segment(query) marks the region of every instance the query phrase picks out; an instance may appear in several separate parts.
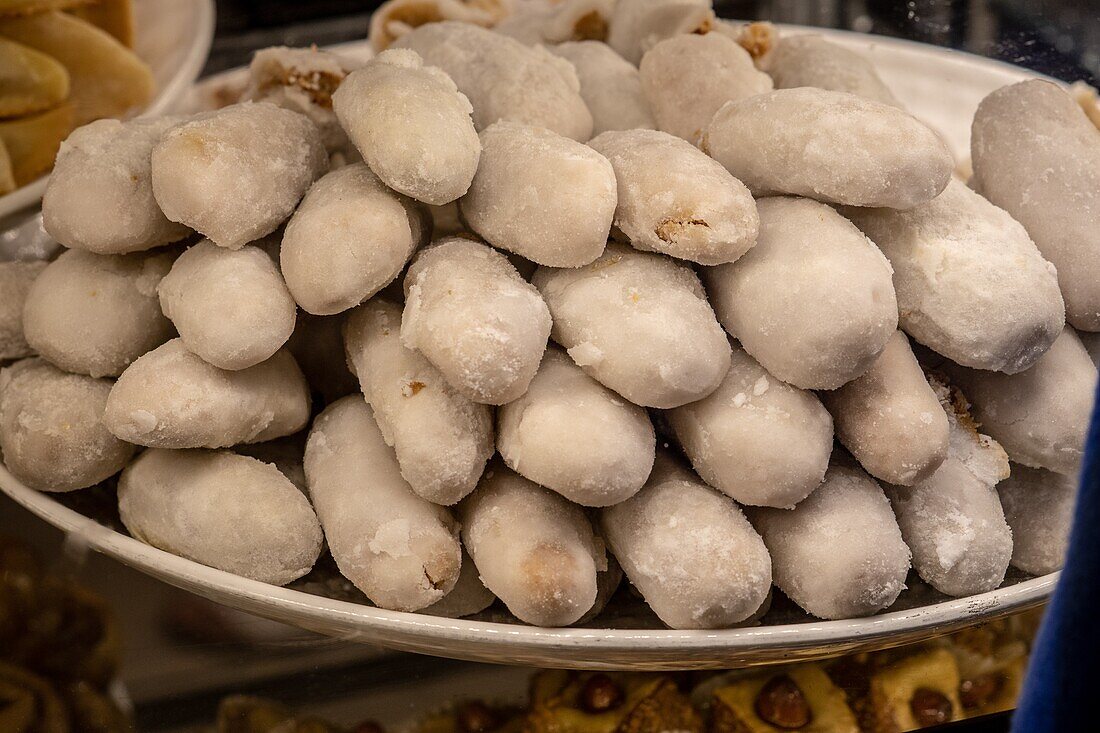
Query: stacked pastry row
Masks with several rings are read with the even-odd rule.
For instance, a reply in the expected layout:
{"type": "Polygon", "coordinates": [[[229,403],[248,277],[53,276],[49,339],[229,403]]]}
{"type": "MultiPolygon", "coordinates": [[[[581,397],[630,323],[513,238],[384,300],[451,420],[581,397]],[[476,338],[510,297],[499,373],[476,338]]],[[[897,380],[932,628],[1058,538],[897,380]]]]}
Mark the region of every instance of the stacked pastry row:
{"type": "Polygon", "coordinates": [[[134,28],[132,0],[0,0],[0,196],[32,181],[49,171],[61,142],[77,127],[98,118],[123,116],[150,102],[156,87],[150,67],[134,53],[134,28]]]}
{"type": "Polygon", "coordinates": [[[675,4],[619,0],[603,42],[531,45],[467,22],[426,23],[365,64],[314,50],[271,49],[257,55],[243,102],[187,118],[91,123],[64,143],[42,205],[46,230],[69,249],[51,263],[6,264],[4,357],[38,355],[5,368],[0,385],[0,444],[9,471],[42,491],[78,490],[118,474],[120,514],[133,536],[163,549],[256,580],[284,584],[309,572],[325,542],[342,573],[381,608],[463,615],[499,599],[523,622],[564,626],[592,617],[624,574],[668,626],[722,628],[755,618],[774,584],[808,612],[827,619],[872,614],[895,602],[911,566],[939,591],[961,597],[998,587],[1010,563],[1035,574],[1060,567],[1097,370],[1075,329],[1100,329],[1100,293],[1092,218],[1100,135],[1064,90],[1040,80],[1002,88],[983,102],[974,121],[975,190],[952,178],[954,162],[939,136],[900,107],[864,58],[815,37],[782,39],[770,49],[767,28],[734,29],[705,12],[701,24],[660,24],[647,14],[675,4]],[[631,90],[633,104],[600,105],[603,95],[631,90]]]}

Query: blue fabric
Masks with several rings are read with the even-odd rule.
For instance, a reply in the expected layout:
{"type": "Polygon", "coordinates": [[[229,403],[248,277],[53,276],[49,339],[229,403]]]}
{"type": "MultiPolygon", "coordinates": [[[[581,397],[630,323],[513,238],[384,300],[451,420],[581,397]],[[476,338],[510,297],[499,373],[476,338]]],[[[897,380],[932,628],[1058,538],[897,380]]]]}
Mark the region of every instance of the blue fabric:
{"type": "Polygon", "coordinates": [[[1013,721],[1012,733],[1046,733],[1096,730],[1097,698],[1100,694],[1100,600],[1100,415],[1098,398],[1091,421],[1066,563],[1035,642],[1026,679],[1013,721]]]}

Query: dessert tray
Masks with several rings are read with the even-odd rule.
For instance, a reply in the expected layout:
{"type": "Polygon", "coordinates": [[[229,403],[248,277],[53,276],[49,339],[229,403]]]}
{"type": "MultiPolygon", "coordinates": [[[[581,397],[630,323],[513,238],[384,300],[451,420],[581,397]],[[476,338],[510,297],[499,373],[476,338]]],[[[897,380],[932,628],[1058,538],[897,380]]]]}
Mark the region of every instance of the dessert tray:
{"type": "MultiPolygon", "coordinates": [[[[623,582],[603,612],[579,627],[557,629],[521,625],[498,604],[472,617],[456,619],[378,609],[341,577],[327,554],[308,575],[282,588],[217,570],[157,549],[127,535],[118,518],[112,485],[66,494],[45,494],[26,487],[0,465],[0,489],[22,506],[67,533],[71,541],[107,555],[166,582],[235,608],[337,638],[425,654],[500,663],[590,669],[681,669],[730,667],[813,658],[904,644],[1041,604],[1054,589],[1058,573],[1033,578],[1012,569],[1000,589],[958,600],[941,595],[910,573],[907,589],[892,607],[872,617],[825,622],[808,616],[775,590],[768,612],[750,626],[714,631],[667,630],[623,582]]],[[[845,32],[812,29],[835,42],[868,55],[884,81],[915,116],[940,133],[959,162],[968,160],[970,123],[979,101],[998,87],[1036,76],[1026,70],[972,55],[906,41],[845,32]]],[[[180,103],[194,108],[197,99],[240,80],[241,70],[205,79],[180,103]]],[[[26,227],[16,232],[0,233],[1,251],[40,234],[26,227]]],[[[346,54],[369,54],[367,41],[333,47],[346,54]]],[[[785,26],[784,33],[808,30],[785,26]]]]}

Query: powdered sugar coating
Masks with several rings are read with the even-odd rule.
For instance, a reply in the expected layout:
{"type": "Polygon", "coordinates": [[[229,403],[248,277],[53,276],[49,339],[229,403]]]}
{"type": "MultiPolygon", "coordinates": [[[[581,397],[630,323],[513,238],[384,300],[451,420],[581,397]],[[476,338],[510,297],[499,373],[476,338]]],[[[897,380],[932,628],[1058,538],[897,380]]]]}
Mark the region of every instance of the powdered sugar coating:
{"type": "Polygon", "coordinates": [[[492,245],[515,253],[540,264],[556,267],[577,267],[590,263],[602,252],[611,228],[617,200],[615,175],[610,162],[593,149],[543,128],[504,121],[489,126],[481,132],[482,155],[478,170],[468,193],[460,202],[461,213],[470,227],[492,245]]]}
{"type": "Polygon", "coordinates": [[[168,219],[188,225],[220,246],[235,249],[271,233],[288,218],[312,182],[326,170],[329,161],[316,126],[303,115],[265,102],[234,105],[200,115],[167,131],[152,151],[152,185],[156,200],[168,219]]]}
{"type": "Polygon", "coordinates": [[[462,238],[447,238],[420,252],[405,275],[406,301],[401,321],[401,340],[407,348],[419,350],[461,394],[474,401],[489,404],[506,404],[523,394],[539,366],[551,328],[550,312],[537,290],[522,278],[504,255],[480,243],[462,238]]]}
{"type": "Polygon", "coordinates": [[[165,551],[260,582],[283,585],[308,573],[320,553],[323,538],[320,524],[308,500],[274,465],[226,451],[149,449],[140,455],[121,475],[118,487],[119,514],[132,536],[165,551]]]}
{"type": "Polygon", "coordinates": [[[777,89],[812,87],[841,92],[845,92],[900,108],[900,103],[878,75],[874,67],[864,55],[829,41],[818,35],[802,35],[781,38],[769,58],[767,69],[777,89]]]}
{"type": "Polygon", "coordinates": [[[569,61],[576,71],[580,86],[580,93],[593,117],[593,137],[608,130],[655,129],[656,125],[642,89],[640,76],[637,68],[625,60],[604,43],[592,40],[563,42],[549,48],[550,52],[569,61]]]}
{"type": "Polygon", "coordinates": [[[716,265],[735,261],[755,243],[759,228],[759,219],[754,201],[747,188],[716,162],[688,143],[662,132],[648,130],[608,131],[588,143],[612,163],[617,184],[617,204],[614,223],[636,249],[659,252],[705,265],[716,265]]]}
{"type": "Polygon", "coordinates": [[[696,145],[716,112],[728,102],[770,92],[773,87],[771,77],[757,70],[749,53],[730,37],[714,32],[704,35],[692,34],[675,35],[656,44],[642,57],[639,69],[643,89],[659,129],[696,145]]]}
{"type": "Polygon", "coordinates": [[[394,46],[416,50],[427,65],[438,67],[448,74],[472,105],[474,123],[479,131],[502,119],[545,128],[565,137],[583,141],[591,137],[592,117],[579,93],[579,82],[571,64],[551,54],[540,46],[528,47],[512,38],[466,23],[446,21],[424,25],[401,37],[394,46]]]}
{"type": "Polygon", "coordinates": [[[172,337],[172,325],[162,313],[157,299],[156,288],[171,267],[176,251],[160,251],[122,255],[101,255],[79,250],[68,250],[43,270],[28,292],[23,313],[23,329],[28,343],[39,354],[66,371],[94,376],[117,376],[138,357],[172,337]]]}
{"type": "Polygon", "coordinates": [[[637,64],[648,50],[663,39],[680,34],[687,34],[708,30],[716,23],[711,0],[617,0],[610,19],[607,42],[617,53],[633,64],[637,64]]]}
{"type": "Polygon", "coordinates": [[[574,623],[593,606],[597,592],[596,571],[607,567],[602,545],[597,544],[591,525],[583,510],[557,494],[526,480],[498,462],[490,466],[475,492],[465,499],[459,509],[463,541],[485,584],[522,621],[538,626],[562,626],[574,623]]]}
{"type": "Polygon", "coordinates": [[[992,590],[1002,584],[1012,553],[1012,532],[1007,524],[994,485],[1009,475],[1008,459],[1000,445],[976,431],[968,414],[956,414],[957,406],[945,400],[944,408],[949,419],[950,435],[948,457],[932,475],[909,487],[886,487],[904,539],[913,552],[913,565],[923,580],[946,595],[967,596],[992,590]]]}
{"type": "Polygon", "coordinates": [[[887,499],[876,482],[856,466],[833,461],[820,488],[793,509],[755,508],[748,510],[749,518],[762,537],[771,557],[775,585],[808,613],[826,619],[839,619],[870,615],[890,606],[904,588],[910,564],[910,550],[905,544],[887,499]]]}
{"type": "Polygon", "coordinates": [[[761,225],[756,245],[734,263],[706,269],[702,272],[711,300],[722,324],[769,372],[784,381],[804,389],[833,389],[853,380],[869,368],[898,326],[898,309],[888,261],[850,222],[827,206],[808,199],[777,197],[757,201],[761,225]]]}
{"type": "Polygon", "coordinates": [[[553,318],[552,339],[566,348],[571,358],[592,377],[636,404],[649,407],[670,408],[703,398],[719,386],[729,366],[730,347],[726,336],[716,319],[695,273],[688,266],[661,255],[639,252],[623,245],[609,244],[605,253],[592,264],[576,269],[539,268],[531,280],[543,295],[553,318]]]}
{"type": "Polygon", "coordinates": [[[103,422],[104,409],[111,387],[109,380],[65,373],[41,359],[26,359],[0,370],[0,446],[5,466],[16,478],[41,491],[64,492],[91,486],[113,475],[123,468],[133,455],[134,446],[118,439],[108,431],[103,422]]]}
{"type": "Polygon", "coordinates": [[[393,610],[416,611],[440,600],[457,584],[462,559],[457,527],[449,511],[416,495],[401,476],[393,451],[386,445],[367,404],[359,395],[350,395],[332,404],[314,420],[306,446],[305,469],[308,486],[331,552],[342,574],[379,606],[393,610]]]}
{"type": "Polygon", "coordinates": [[[774,193],[796,194],[828,203],[906,209],[933,199],[946,187],[955,165],[948,148],[936,133],[900,109],[850,94],[806,87],[795,89],[782,89],[725,104],[710,122],[700,146],[750,188],[756,197],[774,193]]]}
{"type": "Polygon", "coordinates": [[[286,227],[280,252],[280,264],[287,286],[299,305],[313,315],[330,315],[350,309],[369,298],[396,278],[416,248],[430,237],[430,222],[425,211],[411,200],[388,189],[366,165],[358,163],[333,171],[314,183],[286,227]]]}
{"type": "Polygon", "coordinates": [[[764,604],[772,584],[771,560],[763,542],[734,501],[712,489],[665,454],[660,455],[651,478],[634,497],[601,511],[601,523],[607,541],[629,578],[661,620],[672,628],[703,629],[728,627],[747,619],[764,604]]]}
{"type": "Polygon", "coordinates": [[[123,121],[112,119],[98,120],[77,129],[62,143],[42,201],[43,226],[50,235],[65,246],[103,254],[118,254],[148,249],[181,239],[189,233],[188,227],[167,219],[153,196],[151,161],[153,147],[165,132],[182,122],[183,118],[167,116],[123,121]]]}
{"type": "Polygon", "coordinates": [[[904,334],[897,330],[867,371],[859,377],[835,390],[821,393],[821,399],[832,415],[838,439],[873,477],[892,484],[910,486],[930,476],[946,459],[948,447],[948,423],[947,418],[914,355],[904,334]]]}
{"type": "Polygon", "coordinates": [[[424,65],[419,55],[411,49],[395,49],[384,52],[348,76],[333,95],[334,110],[342,125],[372,171],[391,188],[424,203],[441,205],[455,200],[467,192],[478,165],[481,144],[471,118],[472,106],[447,74],[438,68],[424,65]]]}
{"type": "Polygon", "coordinates": [[[996,485],[1006,520],[1012,530],[1013,547],[1011,565],[1032,575],[1044,575],[1061,569],[1065,562],[1077,490],[1076,478],[1040,469],[1029,468],[1018,464],[1011,464],[1011,476],[996,485]]]}
{"type": "Polygon", "coordinates": [[[0,263],[0,308],[0,360],[23,358],[32,355],[35,351],[27,344],[23,331],[23,311],[25,300],[33,282],[46,267],[48,263],[44,261],[5,261],[0,263]]]}
{"type": "Polygon", "coordinates": [[[220,369],[237,370],[253,366],[271,357],[287,341],[294,329],[296,306],[276,266],[268,254],[258,247],[247,246],[237,250],[228,250],[203,239],[180,256],[157,287],[162,312],[174,323],[186,348],[220,369]]]}
{"type": "Polygon", "coordinates": [[[1076,474],[1082,460],[1097,379],[1097,370],[1072,328],[1066,327],[1043,356],[1026,371],[1011,375],[945,365],[947,371],[973,404],[973,413],[985,431],[1002,445],[1013,462],[1066,474],[1076,474]]]}
{"type": "Polygon", "coordinates": [[[386,443],[394,448],[402,476],[419,496],[435,503],[449,505],[456,503],[474,489],[493,450],[492,409],[462,396],[420,352],[406,348],[400,341],[401,308],[377,297],[350,313],[344,330],[348,362],[352,365],[386,443]]]}
{"type": "Polygon", "coordinates": [[[702,399],[667,412],[670,425],[696,471],[706,482],[743,504],[788,508],[800,502],[819,486],[825,475],[833,445],[833,425],[829,414],[814,394],[791,386],[768,374],[762,366],[738,346],[733,349],[729,371],[717,389],[702,399]]]}
{"type": "Polygon", "coordinates": [[[974,168],[974,181],[983,195],[1021,223],[1045,257],[1056,266],[1069,322],[1077,329],[1100,332],[1100,236],[1096,224],[1100,216],[1100,132],[1066,91],[1045,80],[1031,80],[1000,88],[984,99],[976,112],[972,127],[971,152],[974,168]]]}
{"type": "Polygon", "coordinates": [[[587,375],[562,350],[552,347],[546,351],[538,371],[525,394],[498,409],[497,447],[506,464],[521,475],[584,506],[609,506],[629,498],[644,484],[650,473],[654,461],[655,438],[653,427],[644,409],[631,404],[587,375]]]}
{"type": "Polygon", "coordinates": [[[1065,313],[1053,266],[1044,260],[1022,227],[1007,214],[955,179],[951,181],[942,194],[932,201],[906,211],[845,208],[843,212],[876,243],[893,265],[902,328],[914,339],[958,363],[975,368],[1013,373],[1027,369],[1044,353],[1063,328],[1065,313]]]}
{"type": "Polygon", "coordinates": [[[217,448],[269,440],[296,432],[308,422],[311,407],[308,386],[292,356],[284,348],[259,365],[235,371],[225,371],[206,363],[186,349],[178,337],[139,358],[118,378],[107,401],[104,422],[114,435],[139,445],[163,448],[217,448]]]}

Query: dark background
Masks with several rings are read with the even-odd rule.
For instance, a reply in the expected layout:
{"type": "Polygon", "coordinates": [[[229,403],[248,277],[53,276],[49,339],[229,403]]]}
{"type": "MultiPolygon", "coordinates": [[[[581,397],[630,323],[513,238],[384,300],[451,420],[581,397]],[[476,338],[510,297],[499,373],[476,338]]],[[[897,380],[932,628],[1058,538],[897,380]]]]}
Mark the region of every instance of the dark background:
{"type": "MultiPolygon", "coordinates": [[[[1067,81],[1085,80],[1094,85],[1100,74],[1100,0],[715,0],[715,7],[721,17],[840,28],[900,37],[961,49],[1028,67],[1067,81]]],[[[254,49],[277,44],[289,45],[328,44],[366,38],[370,11],[380,3],[368,0],[219,0],[217,37],[205,72],[210,73],[247,63],[254,49]]]]}

